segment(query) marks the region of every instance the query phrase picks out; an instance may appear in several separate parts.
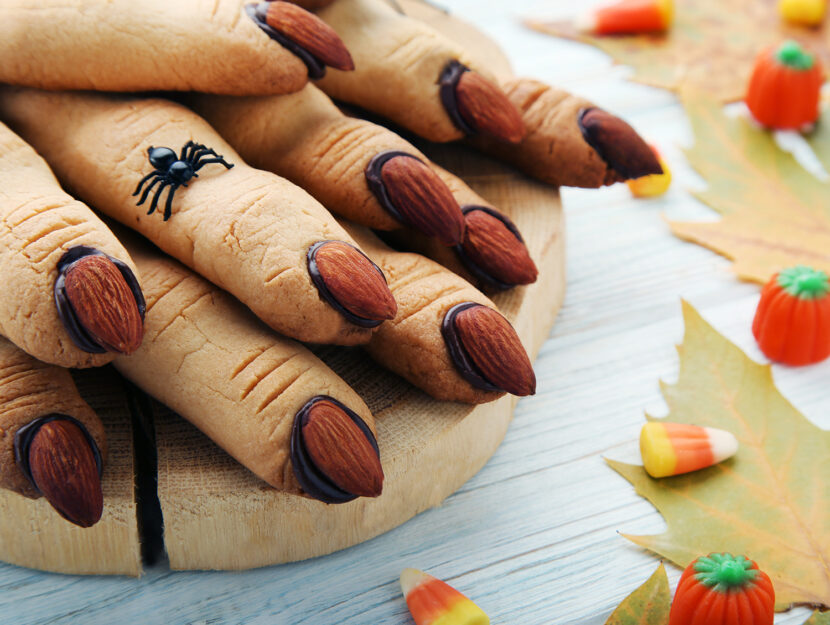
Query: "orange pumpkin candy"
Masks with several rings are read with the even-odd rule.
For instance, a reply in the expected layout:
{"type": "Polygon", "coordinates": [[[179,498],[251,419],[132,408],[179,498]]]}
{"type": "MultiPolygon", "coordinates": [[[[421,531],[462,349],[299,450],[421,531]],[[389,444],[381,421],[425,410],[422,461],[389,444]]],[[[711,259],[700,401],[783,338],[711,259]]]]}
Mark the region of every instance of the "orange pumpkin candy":
{"type": "Polygon", "coordinates": [[[745,100],[747,106],[756,120],[765,126],[777,129],[801,129],[814,123],[819,118],[819,106],[820,88],[823,80],[821,64],[813,55],[806,51],[796,41],[787,41],[776,49],[767,48],[758,55],[750,80],[745,100]]]}
{"type": "Polygon", "coordinates": [[[712,553],[707,556],[698,558],[685,569],[680,579],[670,611],[669,625],[773,625],[775,596],[772,584],[768,576],[759,569],[756,563],[742,556],[735,557],[727,553],[712,553]]]}
{"type": "Polygon", "coordinates": [[[753,323],[753,333],[762,352],[771,360],[796,366],[819,362],[830,356],[830,284],[826,273],[803,266],[797,266],[780,271],[763,288],[753,323]]]}

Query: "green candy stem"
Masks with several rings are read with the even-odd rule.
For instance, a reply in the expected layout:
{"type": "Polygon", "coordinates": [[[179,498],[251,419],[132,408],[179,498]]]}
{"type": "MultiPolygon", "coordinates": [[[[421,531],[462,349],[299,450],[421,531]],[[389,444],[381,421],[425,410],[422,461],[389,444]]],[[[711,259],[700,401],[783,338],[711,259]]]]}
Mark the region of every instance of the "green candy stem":
{"type": "Polygon", "coordinates": [[[812,68],[814,64],[814,59],[813,55],[804,50],[797,41],[789,40],[781,45],[776,54],[776,57],[780,63],[794,69],[806,71],[812,68]]]}
{"type": "Polygon", "coordinates": [[[800,299],[820,299],[830,294],[830,281],[827,274],[823,271],[816,270],[805,266],[800,265],[782,270],[778,275],[777,279],[779,286],[791,295],[800,299]]]}
{"type": "Polygon", "coordinates": [[[753,568],[753,562],[742,556],[733,556],[727,553],[713,553],[699,559],[694,563],[695,578],[705,586],[717,592],[726,592],[732,589],[744,589],[752,586],[759,573],[759,569],[753,568]]]}

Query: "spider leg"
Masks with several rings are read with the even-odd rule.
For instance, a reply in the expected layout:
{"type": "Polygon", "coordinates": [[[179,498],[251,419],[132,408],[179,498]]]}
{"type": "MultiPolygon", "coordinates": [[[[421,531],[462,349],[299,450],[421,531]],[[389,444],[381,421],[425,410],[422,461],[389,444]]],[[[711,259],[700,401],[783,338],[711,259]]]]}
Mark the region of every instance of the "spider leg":
{"type": "Polygon", "coordinates": [[[131,195],[135,196],[139,194],[143,185],[150,179],[154,176],[159,175],[158,169],[153,171],[142,178],[133,194],[131,195]]]}
{"type": "Polygon", "coordinates": [[[154,179],[150,184],[146,186],[142,195],[137,204],[137,206],[141,206],[144,203],[152,189],[157,183],[165,179],[160,175],[154,179]]]}
{"type": "Polygon", "coordinates": [[[198,152],[207,148],[202,144],[196,143],[194,142],[186,158],[186,162],[192,163],[194,159],[194,155],[198,152]]]}
{"type": "Polygon", "coordinates": [[[157,188],[154,196],[150,206],[150,209],[147,214],[148,215],[152,214],[156,210],[159,199],[162,192],[165,187],[172,184],[168,181],[164,180],[162,184],[157,188]]]}
{"type": "Polygon", "coordinates": [[[169,189],[164,214],[163,221],[167,221],[170,217],[172,213],[172,203],[173,197],[175,192],[179,186],[179,184],[172,184],[169,189]]]}
{"type": "Polygon", "coordinates": [[[228,169],[232,169],[233,165],[226,162],[223,157],[219,156],[219,157],[203,160],[194,164],[193,167],[195,173],[197,171],[203,167],[208,164],[215,163],[219,163],[223,165],[228,169]]]}
{"type": "Polygon", "coordinates": [[[198,162],[198,160],[204,156],[208,155],[219,156],[213,149],[204,147],[198,150],[191,155],[192,162],[198,162]]]}
{"type": "Polygon", "coordinates": [[[185,160],[188,152],[190,148],[191,148],[195,145],[193,141],[191,140],[190,140],[183,146],[180,153],[179,160],[185,160]]]}

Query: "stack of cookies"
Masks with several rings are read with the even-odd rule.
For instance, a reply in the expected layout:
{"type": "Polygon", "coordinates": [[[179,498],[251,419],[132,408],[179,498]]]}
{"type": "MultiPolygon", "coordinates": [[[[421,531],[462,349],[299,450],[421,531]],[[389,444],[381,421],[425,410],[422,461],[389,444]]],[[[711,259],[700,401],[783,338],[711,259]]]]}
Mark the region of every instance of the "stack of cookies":
{"type": "Polygon", "coordinates": [[[651,150],[627,123],[580,98],[531,79],[497,80],[475,54],[381,0],[284,1],[118,0],[42,0],[34,12],[26,0],[5,0],[0,7],[0,99],[0,268],[0,486],[28,497],[45,497],[59,515],[82,528],[96,524],[106,506],[100,480],[106,470],[107,446],[101,421],[78,393],[66,369],[114,365],[123,376],[194,425],[272,488],[334,505],[381,495],[384,482],[383,458],[373,415],[360,395],[305,345],[360,346],[375,361],[436,400],[477,404],[534,393],[536,382],[530,359],[515,330],[488,296],[536,282],[538,269],[514,221],[394,131],[363,118],[369,116],[427,143],[463,142],[548,184],[597,187],[662,171],[651,150]]]}

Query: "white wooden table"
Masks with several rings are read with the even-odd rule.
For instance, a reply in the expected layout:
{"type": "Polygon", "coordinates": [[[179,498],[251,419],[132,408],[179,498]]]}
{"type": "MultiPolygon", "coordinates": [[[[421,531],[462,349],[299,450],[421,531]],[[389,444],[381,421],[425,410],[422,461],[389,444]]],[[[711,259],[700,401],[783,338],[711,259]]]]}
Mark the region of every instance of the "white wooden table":
{"type": "MultiPolygon", "coordinates": [[[[506,441],[485,468],[441,506],[370,542],[324,558],[241,573],[181,573],[158,564],[141,579],[76,577],[46,574],[0,564],[0,623],[4,625],[221,624],[402,625],[411,623],[396,580],[403,567],[424,568],[472,596],[498,624],[601,624],[622,598],[652,574],[658,559],[617,535],[618,530],[643,534],[664,528],[660,515],[602,461],[602,456],[638,461],[636,441],[645,411],[660,415],[665,408],[659,394],[658,379],[674,380],[678,365],[674,346],[682,337],[680,297],[688,299],[705,317],[754,358],[763,361],[749,330],[759,288],[733,279],[727,260],[671,236],[663,217],[713,219],[713,214],[684,191],[702,183],[684,161],[680,147],[693,141],[683,111],[672,94],[626,82],[629,69],[614,67],[605,55],[593,49],[529,32],[519,25],[520,16],[565,15],[590,3],[561,0],[444,0],[447,5],[494,37],[507,50],[517,72],[561,85],[621,115],[661,148],[676,177],[671,191],[659,200],[634,201],[624,184],[597,191],[563,190],[568,226],[568,294],[557,323],[536,364],[538,393],[520,402],[506,441]]],[[[785,395],[815,423],[830,428],[830,361],[798,370],[775,367],[775,379],[785,395]]],[[[801,624],[809,613],[803,608],[775,618],[778,624],[801,624]]],[[[680,572],[669,566],[672,587],[680,572]]]]}

